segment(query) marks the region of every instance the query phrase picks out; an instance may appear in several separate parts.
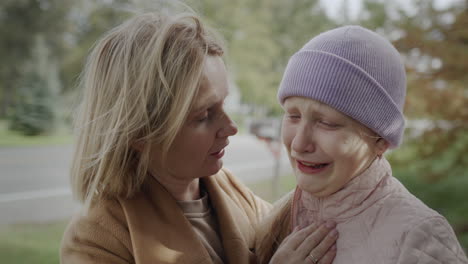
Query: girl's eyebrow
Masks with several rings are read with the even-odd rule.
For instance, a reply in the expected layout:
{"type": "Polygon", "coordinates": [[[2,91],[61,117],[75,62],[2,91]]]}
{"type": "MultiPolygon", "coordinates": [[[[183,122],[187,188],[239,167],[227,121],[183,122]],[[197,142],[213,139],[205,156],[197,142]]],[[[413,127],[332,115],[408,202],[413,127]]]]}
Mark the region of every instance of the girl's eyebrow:
{"type": "Polygon", "coordinates": [[[295,111],[299,110],[297,106],[295,105],[289,105],[285,104],[284,103],[283,108],[285,111],[290,111],[295,110],[295,111]]]}

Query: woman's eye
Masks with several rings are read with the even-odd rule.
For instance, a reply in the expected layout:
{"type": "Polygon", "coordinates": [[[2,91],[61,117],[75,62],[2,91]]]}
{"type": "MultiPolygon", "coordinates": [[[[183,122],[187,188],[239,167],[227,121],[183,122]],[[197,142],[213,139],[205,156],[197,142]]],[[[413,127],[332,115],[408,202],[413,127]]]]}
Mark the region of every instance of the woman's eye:
{"type": "Polygon", "coordinates": [[[203,122],[207,120],[208,120],[209,116],[209,112],[207,111],[206,110],[204,114],[197,117],[196,120],[198,122],[203,122]]]}

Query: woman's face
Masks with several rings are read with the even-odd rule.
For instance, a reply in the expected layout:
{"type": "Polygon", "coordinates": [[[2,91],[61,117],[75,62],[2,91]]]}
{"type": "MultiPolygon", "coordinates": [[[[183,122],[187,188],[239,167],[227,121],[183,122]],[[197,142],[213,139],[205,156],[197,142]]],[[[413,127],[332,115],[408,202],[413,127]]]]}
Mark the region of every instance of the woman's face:
{"type": "Polygon", "coordinates": [[[185,182],[198,178],[215,174],[222,168],[222,158],[224,154],[224,149],[229,143],[228,137],[237,133],[237,127],[225,112],[223,107],[224,101],[228,93],[228,87],[227,76],[223,61],[219,56],[207,56],[203,71],[203,77],[201,86],[198,94],[195,100],[193,110],[189,113],[188,118],[177,135],[167,155],[165,166],[158,166],[157,164],[160,159],[159,150],[157,146],[151,149],[152,165],[153,174],[160,182],[185,182]]]}
{"type": "Polygon", "coordinates": [[[376,135],[369,129],[351,118],[324,104],[311,99],[300,97],[290,97],[285,100],[283,107],[285,111],[282,127],[282,138],[287,150],[299,187],[317,197],[327,196],[336,192],[352,179],[364,171],[371,163],[377,155],[382,154],[385,150],[379,151],[376,146],[377,142],[376,135]]]}

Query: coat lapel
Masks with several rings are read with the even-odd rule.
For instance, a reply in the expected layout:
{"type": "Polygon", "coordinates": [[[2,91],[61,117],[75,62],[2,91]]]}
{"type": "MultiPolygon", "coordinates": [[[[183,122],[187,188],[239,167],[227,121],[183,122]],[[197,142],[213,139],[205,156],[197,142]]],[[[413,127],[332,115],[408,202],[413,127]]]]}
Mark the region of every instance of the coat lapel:
{"type": "Polygon", "coordinates": [[[135,263],[139,263],[143,264],[154,263],[160,264],[165,263],[173,263],[190,264],[188,263],[212,264],[211,258],[193,230],[190,222],[186,219],[174,198],[168,193],[164,187],[151,177],[146,184],[147,189],[132,199],[125,200],[122,205],[126,215],[134,253],[135,263]]]}
{"type": "MultiPolygon", "coordinates": [[[[223,182],[224,178],[220,175],[207,177],[202,179],[209,194],[210,200],[214,210],[216,213],[220,229],[222,241],[228,263],[255,263],[255,257],[249,248],[253,248],[254,236],[254,229],[241,206],[241,204],[236,198],[237,196],[232,194],[232,188],[229,183],[223,182]]],[[[219,174],[223,173],[221,170],[219,174]]]]}

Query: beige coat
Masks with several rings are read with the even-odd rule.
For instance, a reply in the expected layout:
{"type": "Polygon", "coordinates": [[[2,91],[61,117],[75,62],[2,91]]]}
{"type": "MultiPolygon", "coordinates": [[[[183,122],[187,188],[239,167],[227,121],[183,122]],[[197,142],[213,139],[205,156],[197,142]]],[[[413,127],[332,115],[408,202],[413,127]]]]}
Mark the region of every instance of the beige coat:
{"type": "MultiPolygon", "coordinates": [[[[143,190],[131,199],[102,200],[93,205],[86,216],[81,215],[74,217],[65,231],[61,246],[61,263],[72,264],[100,263],[125,264],[129,263],[148,264],[177,263],[181,264],[212,263],[211,258],[193,230],[191,225],[171,195],[156,180],[151,179],[143,190]]],[[[254,229],[257,222],[270,209],[270,205],[257,197],[225,170],[221,170],[218,174],[202,179],[208,193],[219,223],[220,233],[227,261],[234,264],[255,263],[255,256],[251,250],[254,246],[254,229]]]]}

